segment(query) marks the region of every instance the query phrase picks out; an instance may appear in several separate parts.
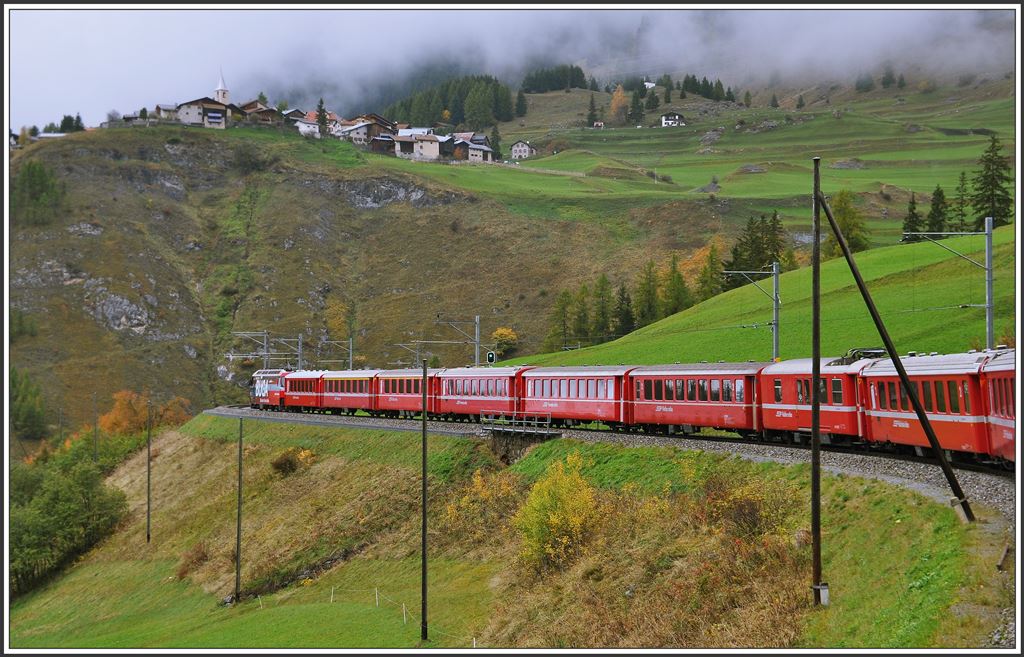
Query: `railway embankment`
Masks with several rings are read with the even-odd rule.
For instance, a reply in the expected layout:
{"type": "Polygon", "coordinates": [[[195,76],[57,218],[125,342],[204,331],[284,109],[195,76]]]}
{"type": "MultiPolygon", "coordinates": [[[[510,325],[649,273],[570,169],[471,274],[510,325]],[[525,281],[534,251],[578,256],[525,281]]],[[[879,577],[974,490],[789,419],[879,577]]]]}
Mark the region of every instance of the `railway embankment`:
{"type": "MultiPolygon", "coordinates": [[[[746,458],[690,444],[562,439],[539,444],[510,466],[501,465],[481,439],[431,433],[429,445],[430,609],[431,647],[659,646],[695,647],[992,647],[1002,610],[1013,603],[1012,573],[1000,575],[994,568],[1006,524],[1002,512],[978,499],[980,523],[963,526],[949,507],[914,489],[846,472],[827,473],[823,488],[824,563],[833,601],[825,610],[811,607],[807,466],[746,458]]],[[[413,432],[249,420],[244,423],[242,599],[233,605],[218,604],[233,590],[238,419],[204,414],[153,442],[153,543],[145,543],[146,459],[142,452],[128,459],[109,479],[129,496],[130,516],[118,532],[47,587],[13,601],[11,613],[12,646],[289,647],[411,647],[418,644],[420,437],[413,432]]]]}

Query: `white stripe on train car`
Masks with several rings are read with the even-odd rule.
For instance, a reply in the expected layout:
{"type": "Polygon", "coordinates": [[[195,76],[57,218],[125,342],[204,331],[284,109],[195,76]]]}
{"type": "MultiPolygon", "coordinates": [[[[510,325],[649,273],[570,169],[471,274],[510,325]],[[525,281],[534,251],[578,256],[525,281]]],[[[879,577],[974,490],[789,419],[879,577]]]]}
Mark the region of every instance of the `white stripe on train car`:
{"type": "MultiPolygon", "coordinates": [[[[804,405],[794,404],[764,404],[763,408],[767,410],[801,410],[812,411],[812,406],[808,404],[804,405]]],[[[821,411],[852,412],[858,411],[856,406],[840,406],[825,404],[820,405],[821,411]]]]}
{"type": "Polygon", "coordinates": [[[1016,424],[1015,420],[1008,419],[995,416],[988,416],[984,419],[990,424],[993,424],[999,426],[1010,428],[1015,428],[1016,424]]]}
{"type": "MultiPolygon", "coordinates": [[[[933,422],[961,423],[965,424],[980,423],[984,421],[983,416],[975,416],[930,414],[926,414],[927,418],[933,422]]],[[[918,420],[916,413],[908,412],[876,411],[868,411],[864,414],[874,417],[896,419],[905,419],[918,420]]]]}

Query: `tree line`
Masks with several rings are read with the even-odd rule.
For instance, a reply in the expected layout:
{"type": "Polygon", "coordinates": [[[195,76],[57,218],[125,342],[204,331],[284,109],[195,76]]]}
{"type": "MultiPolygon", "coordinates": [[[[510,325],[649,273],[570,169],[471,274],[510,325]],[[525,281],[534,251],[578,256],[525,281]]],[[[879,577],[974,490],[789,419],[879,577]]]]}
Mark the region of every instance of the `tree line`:
{"type": "Polygon", "coordinates": [[[588,81],[581,67],[573,65],[560,65],[550,68],[542,68],[527,73],[520,86],[521,90],[527,93],[541,93],[554,90],[575,88],[588,89],[588,81]]]}
{"type": "MultiPolygon", "coordinates": [[[[966,171],[961,171],[954,196],[948,200],[940,184],[935,186],[927,215],[923,216],[917,208],[916,195],[912,191],[902,226],[904,233],[927,233],[984,231],[986,217],[993,217],[994,228],[1013,222],[1014,205],[1011,191],[1014,181],[1010,163],[1001,153],[1001,145],[996,135],[991,135],[989,144],[978,161],[979,169],[973,176],[969,188],[966,171]]],[[[902,240],[909,242],[921,240],[922,236],[908,235],[902,240]]]]}
{"type": "Polygon", "coordinates": [[[513,101],[510,88],[493,77],[476,75],[452,79],[390,105],[384,110],[384,114],[393,120],[418,126],[430,126],[436,123],[445,123],[460,128],[464,127],[476,131],[500,121],[511,121],[515,115],[522,116],[526,111],[525,96],[521,103],[513,101]]]}

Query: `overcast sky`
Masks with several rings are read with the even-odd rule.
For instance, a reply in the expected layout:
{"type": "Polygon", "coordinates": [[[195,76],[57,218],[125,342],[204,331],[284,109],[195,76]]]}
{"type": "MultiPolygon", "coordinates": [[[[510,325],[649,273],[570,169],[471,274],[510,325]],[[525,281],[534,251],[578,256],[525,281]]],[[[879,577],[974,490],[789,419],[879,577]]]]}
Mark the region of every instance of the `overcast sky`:
{"type": "MultiPolygon", "coordinates": [[[[830,9],[824,10],[633,10],[589,9],[450,10],[238,9],[211,10],[121,9],[60,10],[7,8],[9,125],[17,132],[20,126],[60,121],[62,115],[80,112],[86,125],[98,125],[112,108],[124,113],[213,94],[221,68],[233,102],[244,102],[263,90],[275,101],[299,88],[324,95],[329,107],[351,112],[373,109],[357,107],[359,97],[372,85],[435,56],[456,59],[469,71],[494,74],[516,85],[527,62],[541,58],[580,64],[604,84],[611,72],[658,75],[667,71],[689,71],[721,80],[735,88],[766,82],[773,73],[786,78],[811,74],[852,80],[859,72],[879,68],[884,61],[948,73],[975,69],[1000,76],[1015,69],[1015,11],[830,9]]],[[[291,98],[291,106],[301,105],[305,99],[291,98]]]]}

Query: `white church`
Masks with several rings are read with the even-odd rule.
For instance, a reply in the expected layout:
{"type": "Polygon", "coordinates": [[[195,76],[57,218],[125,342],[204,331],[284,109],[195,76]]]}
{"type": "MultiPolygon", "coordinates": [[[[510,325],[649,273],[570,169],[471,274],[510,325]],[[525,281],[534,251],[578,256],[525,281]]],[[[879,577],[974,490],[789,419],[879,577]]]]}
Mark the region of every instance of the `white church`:
{"type": "Polygon", "coordinates": [[[214,98],[204,97],[179,104],[177,108],[177,118],[181,123],[209,128],[224,129],[229,124],[233,113],[239,116],[244,116],[244,111],[229,102],[229,92],[221,72],[219,82],[214,92],[214,98]]]}

